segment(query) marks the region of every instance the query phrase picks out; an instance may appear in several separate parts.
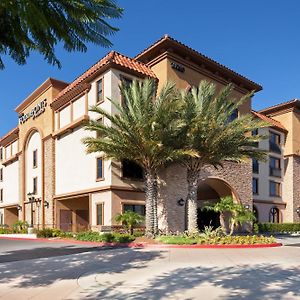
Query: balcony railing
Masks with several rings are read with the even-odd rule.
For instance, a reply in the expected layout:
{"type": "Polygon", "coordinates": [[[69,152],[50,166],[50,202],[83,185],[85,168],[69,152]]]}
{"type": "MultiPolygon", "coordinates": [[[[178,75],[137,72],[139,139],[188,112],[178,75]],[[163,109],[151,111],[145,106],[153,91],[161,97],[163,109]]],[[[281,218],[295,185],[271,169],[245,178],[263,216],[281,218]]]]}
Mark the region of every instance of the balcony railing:
{"type": "Polygon", "coordinates": [[[281,177],[281,169],[275,168],[270,167],[270,176],[279,177],[281,177]]]}
{"type": "Polygon", "coordinates": [[[273,142],[269,142],[269,150],[272,152],[276,153],[281,154],[282,150],[281,152],[281,148],[280,145],[277,144],[273,142]]]}

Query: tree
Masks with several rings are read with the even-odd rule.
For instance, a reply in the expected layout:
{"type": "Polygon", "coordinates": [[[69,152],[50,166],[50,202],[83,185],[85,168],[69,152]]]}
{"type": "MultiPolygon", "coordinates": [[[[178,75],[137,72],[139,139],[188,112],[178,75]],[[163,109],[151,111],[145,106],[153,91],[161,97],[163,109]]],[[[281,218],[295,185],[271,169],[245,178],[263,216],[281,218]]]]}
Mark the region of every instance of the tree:
{"type": "MultiPolygon", "coordinates": [[[[113,0],[76,0],[72,1],[66,0],[24,0],[20,1],[0,0],[0,54],[3,55],[7,54],[19,64],[25,64],[28,57],[31,51],[36,51],[43,55],[47,62],[54,65],[61,66],[59,61],[55,54],[55,46],[61,41],[65,50],[70,51],[81,51],[85,52],[87,49],[86,43],[91,42],[106,47],[111,46],[111,42],[106,37],[116,32],[118,29],[107,23],[106,19],[121,18],[123,10],[117,6],[113,0]]],[[[5,67],[0,55],[0,70],[5,67]]]]}
{"type": "Polygon", "coordinates": [[[187,204],[187,214],[188,231],[193,232],[197,230],[197,194],[199,175],[202,169],[206,166],[223,167],[224,161],[242,162],[250,158],[254,158],[261,160],[265,158],[266,153],[255,147],[255,143],[265,137],[258,135],[252,137],[251,132],[257,128],[268,126],[268,123],[256,120],[250,114],[240,116],[234,119],[232,118],[240,105],[249,99],[253,95],[251,93],[243,97],[238,101],[230,97],[233,88],[232,84],[227,86],[217,93],[215,84],[205,81],[201,81],[198,88],[194,87],[191,92],[182,92],[182,97],[183,105],[181,117],[185,123],[177,140],[180,141],[180,147],[197,151],[197,157],[187,157],[181,162],[187,167],[187,181],[188,185],[187,204]]]}
{"type": "Polygon", "coordinates": [[[225,196],[227,197],[221,197],[219,201],[216,203],[211,204],[207,202],[203,208],[203,209],[207,210],[211,210],[217,213],[219,213],[220,223],[221,226],[224,232],[228,233],[229,231],[230,224],[228,224],[226,217],[227,216],[229,220],[236,209],[236,205],[233,200],[234,199],[230,196],[225,196]]]}
{"type": "Polygon", "coordinates": [[[131,235],[133,234],[133,229],[138,225],[142,224],[144,221],[144,217],[137,213],[132,211],[127,211],[123,213],[121,213],[116,215],[115,219],[116,221],[124,224],[128,230],[131,235]]]}
{"type": "Polygon", "coordinates": [[[145,199],[146,209],[146,234],[150,236],[158,233],[157,214],[158,180],[157,174],[160,168],[186,154],[192,155],[192,151],[179,149],[175,149],[172,145],[173,141],[177,135],[177,129],[180,128],[180,120],[178,116],[179,103],[177,90],[175,88],[174,84],[167,83],[161,90],[156,98],[156,82],[152,80],[146,80],[144,81],[135,81],[130,85],[121,84],[120,89],[123,99],[123,105],[111,100],[112,105],[116,108],[117,112],[114,116],[99,107],[94,107],[90,110],[102,116],[109,121],[110,125],[102,122],[91,120],[85,129],[98,133],[98,138],[88,137],[83,140],[88,152],[103,152],[107,158],[119,161],[126,159],[136,162],[144,171],[145,189],[146,195],[145,199]]]}
{"type": "Polygon", "coordinates": [[[236,227],[241,226],[241,228],[244,224],[255,221],[256,219],[252,211],[246,208],[241,204],[236,204],[235,210],[232,213],[230,221],[230,235],[232,235],[236,227]]]}
{"type": "Polygon", "coordinates": [[[212,204],[208,203],[202,208],[208,210],[212,210],[220,214],[220,223],[222,228],[224,232],[228,233],[231,235],[233,234],[234,230],[238,225],[243,226],[245,223],[254,221],[255,217],[252,211],[246,208],[240,203],[235,203],[231,196],[221,197],[218,202],[212,204]]]}

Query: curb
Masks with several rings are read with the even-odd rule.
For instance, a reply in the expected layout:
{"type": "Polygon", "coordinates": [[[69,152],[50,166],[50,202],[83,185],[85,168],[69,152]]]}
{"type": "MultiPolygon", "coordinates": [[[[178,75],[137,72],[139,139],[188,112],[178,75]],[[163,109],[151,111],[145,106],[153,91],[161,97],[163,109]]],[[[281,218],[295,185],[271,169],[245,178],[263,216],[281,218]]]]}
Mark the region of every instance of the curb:
{"type": "Polygon", "coordinates": [[[81,241],[71,239],[35,238],[8,237],[0,237],[0,239],[9,240],[17,240],[39,242],[45,242],[54,243],[52,242],[61,243],[69,243],[87,245],[91,245],[108,248],[178,248],[189,249],[187,248],[196,249],[229,249],[264,248],[268,248],[281,247],[283,243],[259,244],[246,245],[240,244],[232,245],[207,245],[195,244],[189,245],[167,244],[161,244],[139,243],[134,242],[130,243],[107,243],[103,242],[81,241]]]}

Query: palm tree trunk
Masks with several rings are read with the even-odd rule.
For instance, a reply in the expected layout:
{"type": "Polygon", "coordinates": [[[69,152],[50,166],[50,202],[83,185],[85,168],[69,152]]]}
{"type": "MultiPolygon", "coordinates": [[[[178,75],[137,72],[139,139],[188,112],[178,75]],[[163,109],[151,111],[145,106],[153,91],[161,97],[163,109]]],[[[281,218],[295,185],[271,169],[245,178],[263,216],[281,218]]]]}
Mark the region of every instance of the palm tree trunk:
{"type": "Polygon", "coordinates": [[[188,190],[187,199],[187,225],[188,232],[193,232],[198,231],[197,218],[197,201],[198,181],[198,173],[192,170],[188,170],[187,173],[188,190]]]}
{"type": "Polygon", "coordinates": [[[146,235],[152,237],[158,232],[157,209],[157,204],[158,188],[157,177],[155,173],[151,171],[145,171],[146,187],[146,217],[145,221],[146,229],[146,235]]]}

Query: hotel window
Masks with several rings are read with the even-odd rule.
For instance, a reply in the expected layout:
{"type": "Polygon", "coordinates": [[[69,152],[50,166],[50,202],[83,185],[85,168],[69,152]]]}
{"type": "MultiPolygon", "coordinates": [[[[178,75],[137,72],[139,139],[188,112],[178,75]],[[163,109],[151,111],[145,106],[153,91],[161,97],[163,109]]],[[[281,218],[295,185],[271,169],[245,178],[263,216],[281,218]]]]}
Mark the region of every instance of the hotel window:
{"type": "Polygon", "coordinates": [[[37,194],[37,177],[34,177],[33,180],[33,194],[37,194]]]}
{"type": "Polygon", "coordinates": [[[104,178],[103,165],[103,159],[102,157],[98,157],[97,159],[96,157],[96,180],[102,180],[104,178]]]}
{"type": "Polygon", "coordinates": [[[252,186],[253,194],[258,194],[259,192],[259,182],[258,178],[253,178],[252,181],[252,186]]]}
{"type": "MultiPolygon", "coordinates": [[[[104,119],[102,118],[101,118],[97,119],[98,124],[99,123],[103,123],[102,124],[104,123],[104,119]]],[[[96,138],[98,138],[98,140],[101,136],[101,135],[97,130],[96,133],[96,138]]]]}
{"type": "Polygon", "coordinates": [[[103,78],[102,78],[96,82],[96,103],[100,103],[104,101],[103,92],[103,78]]]}
{"type": "Polygon", "coordinates": [[[270,196],[279,197],[281,197],[281,183],[276,182],[272,181],[269,182],[270,188],[270,196]]]}
{"type": "Polygon", "coordinates": [[[0,148],[0,160],[3,160],[3,148],[0,148]]]}
{"type": "Polygon", "coordinates": [[[270,209],[269,216],[269,221],[272,223],[279,223],[279,209],[277,207],[273,207],[270,209]]]}
{"type": "MultiPolygon", "coordinates": [[[[130,78],[122,76],[120,76],[120,78],[122,82],[123,86],[128,88],[133,82],[134,81],[130,78]]],[[[127,106],[126,104],[126,100],[124,95],[122,93],[121,98],[121,103],[123,106],[127,106]]]]}
{"type": "Polygon", "coordinates": [[[253,173],[258,174],[259,172],[259,162],[258,160],[253,158],[252,161],[252,169],[253,173]]]}
{"type": "Polygon", "coordinates": [[[99,225],[103,225],[104,223],[104,204],[102,203],[100,203],[96,205],[96,214],[97,212],[96,219],[97,223],[95,224],[99,225]]]}
{"type": "Polygon", "coordinates": [[[277,177],[281,177],[281,159],[279,158],[274,157],[270,157],[269,160],[269,167],[270,171],[269,175],[272,176],[277,177]]]}
{"type": "Polygon", "coordinates": [[[0,168],[0,182],[4,181],[3,180],[3,168],[0,168]]]}
{"type": "Polygon", "coordinates": [[[123,206],[123,210],[124,212],[128,211],[132,211],[137,213],[143,216],[145,216],[145,205],[131,204],[124,204],[123,206]]]}
{"type": "MultiPolygon", "coordinates": [[[[258,134],[258,129],[256,129],[252,131],[252,136],[257,136],[258,134]]],[[[253,146],[257,148],[259,147],[259,142],[254,142],[253,146]]]]}
{"type": "Polygon", "coordinates": [[[37,149],[33,151],[33,168],[37,168],[37,149]]]}
{"type": "Polygon", "coordinates": [[[122,177],[125,178],[136,180],[142,180],[143,178],[143,168],[133,161],[129,160],[123,160],[122,163],[122,177]]]}
{"type": "Polygon", "coordinates": [[[274,133],[275,132],[270,132],[269,141],[269,150],[272,152],[276,153],[281,154],[281,141],[280,134],[274,133]]]}
{"type": "Polygon", "coordinates": [[[0,202],[3,202],[3,189],[0,189],[0,202]]]}
{"type": "Polygon", "coordinates": [[[234,109],[230,116],[228,120],[228,122],[231,122],[238,118],[238,109],[234,109]]]}

